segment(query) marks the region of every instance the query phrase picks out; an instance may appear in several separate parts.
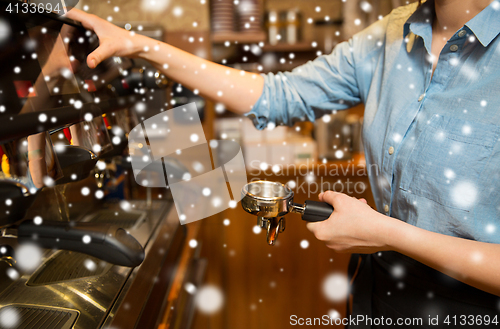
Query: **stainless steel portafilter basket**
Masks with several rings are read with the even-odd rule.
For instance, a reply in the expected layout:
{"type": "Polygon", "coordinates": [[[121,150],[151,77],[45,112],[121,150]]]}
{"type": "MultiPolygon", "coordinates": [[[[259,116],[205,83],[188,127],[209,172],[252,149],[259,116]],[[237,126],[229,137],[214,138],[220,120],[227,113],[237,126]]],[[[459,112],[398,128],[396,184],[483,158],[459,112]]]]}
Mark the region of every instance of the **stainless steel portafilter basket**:
{"type": "Polygon", "coordinates": [[[333,211],[333,207],[325,202],[321,202],[308,200],[303,204],[297,204],[293,202],[294,193],[291,189],[281,183],[269,181],[255,181],[245,185],[241,191],[242,195],[241,203],[244,210],[249,213],[258,217],[258,225],[267,231],[267,241],[269,245],[274,245],[279,233],[283,232],[285,228],[285,218],[283,216],[291,212],[300,214],[303,220],[310,222],[316,222],[328,219],[333,211]]]}

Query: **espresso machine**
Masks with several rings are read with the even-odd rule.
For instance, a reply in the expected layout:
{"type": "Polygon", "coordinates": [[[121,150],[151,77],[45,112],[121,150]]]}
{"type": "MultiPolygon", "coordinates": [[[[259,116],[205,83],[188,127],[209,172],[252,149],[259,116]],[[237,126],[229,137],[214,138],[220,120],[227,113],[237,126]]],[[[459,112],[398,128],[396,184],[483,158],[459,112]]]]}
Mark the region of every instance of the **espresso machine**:
{"type": "MultiPolygon", "coordinates": [[[[0,40],[0,153],[2,164],[0,174],[0,328],[154,328],[173,304],[169,297],[184,249],[186,234],[185,226],[181,226],[168,190],[162,191],[161,199],[153,200],[151,190],[138,186],[133,180],[127,152],[127,132],[142,120],[134,110],[144,97],[144,92],[161,90],[168,86],[168,82],[162,74],[126,58],[111,57],[92,70],[86,64],[86,56],[99,45],[96,35],[82,28],[79,23],[51,13],[9,13],[5,8],[18,2],[1,0],[0,5],[0,23],[4,32],[0,40]],[[111,181],[122,181],[124,198],[110,198],[108,186],[111,181]]],[[[205,263],[195,258],[192,253],[185,277],[201,279],[205,263]]],[[[185,314],[179,313],[170,320],[181,324],[185,314]]],[[[179,308],[184,309],[189,302],[184,298],[179,308]]]]}

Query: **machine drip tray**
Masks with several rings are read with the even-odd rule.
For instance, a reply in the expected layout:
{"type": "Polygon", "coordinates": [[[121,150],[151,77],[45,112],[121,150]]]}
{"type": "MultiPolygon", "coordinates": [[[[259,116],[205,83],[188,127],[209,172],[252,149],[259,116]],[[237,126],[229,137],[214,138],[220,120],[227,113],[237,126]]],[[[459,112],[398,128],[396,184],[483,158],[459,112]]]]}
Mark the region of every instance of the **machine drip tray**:
{"type": "MultiPolygon", "coordinates": [[[[79,314],[79,312],[75,310],[61,308],[43,307],[31,305],[19,304],[12,304],[0,308],[0,314],[4,312],[4,315],[11,315],[16,318],[12,320],[18,323],[14,328],[21,329],[69,329],[73,327],[79,314]]],[[[2,325],[0,323],[0,329],[3,329],[2,325]]]]}
{"type": "Polygon", "coordinates": [[[85,254],[69,251],[60,251],[53,256],[34,273],[26,283],[29,286],[35,286],[52,284],[66,281],[99,276],[107,272],[113,265],[93,257],[85,254]]]}

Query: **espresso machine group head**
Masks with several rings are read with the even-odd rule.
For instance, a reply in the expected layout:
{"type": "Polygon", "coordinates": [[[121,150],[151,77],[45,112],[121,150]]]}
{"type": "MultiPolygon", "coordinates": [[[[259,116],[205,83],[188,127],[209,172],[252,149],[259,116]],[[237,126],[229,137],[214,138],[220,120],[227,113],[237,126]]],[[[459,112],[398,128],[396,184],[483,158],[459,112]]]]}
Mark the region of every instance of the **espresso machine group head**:
{"type": "Polygon", "coordinates": [[[333,207],[327,203],[308,200],[302,205],[293,202],[294,194],[292,190],[287,186],[277,182],[265,181],[256,181],[245,185],[242,189],[242,196],[241,203],[244,210],[249,213],[258,217],[257,224],[267,232],[267,242],[270,246],[275,244],[278,234],[285,230],[285,218],[283,216],[291,212],[296,213],[301,215],[303,220],[309,222],[316,222],[328,219],[333,211],[333,207]]]}

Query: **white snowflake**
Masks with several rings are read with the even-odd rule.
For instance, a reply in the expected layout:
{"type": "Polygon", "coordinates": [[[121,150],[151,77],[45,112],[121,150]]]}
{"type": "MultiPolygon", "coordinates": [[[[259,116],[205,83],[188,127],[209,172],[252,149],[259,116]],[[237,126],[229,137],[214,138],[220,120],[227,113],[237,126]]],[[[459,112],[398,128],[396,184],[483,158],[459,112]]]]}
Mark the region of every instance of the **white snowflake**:
{"type": "Polygon", "coordinates": [[[90,193],[90,189],[87,187],[83,187],[81,190],[81,194],[84,196],[88,196],[90,193]]]}
{"type": "Polygon", "coordinates": [[[456,176],[455,172],[452,170],[448,168],[447,167],[444,171],[444,174],[447,179],[451,179],[450,180],[455,178],[456,176]]]}
{"type": "Polygon", "coordinates": [[[9,329],[17,328],[20,321],[20,317],[18,312],[15,308],[9,307],[5,307],[0,310],[0,327],[4,328],[9,329]]]}
{"type": "Polygon", "coordinates": [[[195,305],[199,311],[205,314],[213,314],[219,311],[222,307],[224,303],[224,297],[221,290],[213,285],[207,285],[200,288],[197,293],[195,299],[195,305]]]}
{"type": "Polygon", "coordinates": [[[189,282],[187,282],[184,286],[184,288],[188,293],[192,295],[196,293],[197,289],[195,285],[189,282]]]}
{"type": "Polygon", "coordinates": [[[496,226],[492,224],[488,224],[487,226],[486,224],[485,231],[489,234],[493,234],[496,230],[496,226]]]}
{"type": "Polygon", "coordinates": [[[391,270],[391,274],[394,278],[399,279],[401,279],[405,274],[405,268],[401,265],[398,264],[398,265],[393,266],[391,270]]]}
{"type": "Polygon", "coordinates": [[[131,205],[128,201],[124,200],[119,203],[121,209],[125,211],[130,211],[131,209],[131,205]]]}
{"type": "Polygon", "coordinates": [[[362,1],[361,0],[360,5],[361,10],[368,13],[372,11],[373,7],[368,1],[362,1]]]}
{"type": "Polygon", "coordinates": [[[309,241],[304,239],[304,241],[303,239],[300,243],[300,247],[303,249],[307,249],[309,246],[309,241]]]}
{"type": "Polygon", "coordinates": [[[192,248],[196,248],[198,245],[198,241],[195,239],[191,239],[189,242],[189,246],[192,248]]]}
{"type": "Polygon", "coordinates": [[[17,280],[19,277],[19,273],[13,268],[8,268],[6,271],[7,276],[12,280],[17,280]]]}
{"type": "Polygon", "coordinates": [[[45,186],[49,187],[53,187],[55,185],[55,181],[50,177],[48,176],[44,176],[43,181],[45,186]]]}
{"type": "Polygon", "coordinates": [[[341,314],[336,310],[334,309],[332,309],[328,311],[328,316],[332,319],[339,319],[341,318],[341,314]]]}
{"type": "Polygon", "coordinates": [[[89,259],[86,259],[84,262],[84,266],[90,271],[95,271],[97,267],[96,263],[93,261],[89,259]]]}
{"type": "Polygon", "coordinates": [[[41,225],[43,221],[42,217],[40,216],[35,216],[33,220],[34,224],[37,225],[41,225]]]}
{"type": "Polygon", "coordinates": [[[452,189],[451,192],[451,199],[453,203],[457,206],[461,208],[469,208],[475,204],[477,199],[478,194],[478,190],[476,186],[472,183],[467,181],[457,183],[452,189]]]}
{"type": "Polygon", "coordinates": [[[23,244],[18,247],[15,252],[16,259],[17,265],[21,270],[29,272],[35,270],[41,262],[42,256],[42,250],[37,246],[33,244],[23,244]]]}
{"type": "Polygon", "coordinates": [[[337,273],[333,273],[326,277],[323,283],[323,292],[325,296],[329,301],[336,302],[344,301],[349,293],[349,282],[347,277],[343,274],[337,273]]]}
{"type": "Polygon", "coordinates": [[[90,236],[88,235],[84,235],[82,238],[83,243],[85,244],[89,244],[92,240],[90,236]]]}

